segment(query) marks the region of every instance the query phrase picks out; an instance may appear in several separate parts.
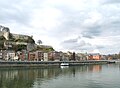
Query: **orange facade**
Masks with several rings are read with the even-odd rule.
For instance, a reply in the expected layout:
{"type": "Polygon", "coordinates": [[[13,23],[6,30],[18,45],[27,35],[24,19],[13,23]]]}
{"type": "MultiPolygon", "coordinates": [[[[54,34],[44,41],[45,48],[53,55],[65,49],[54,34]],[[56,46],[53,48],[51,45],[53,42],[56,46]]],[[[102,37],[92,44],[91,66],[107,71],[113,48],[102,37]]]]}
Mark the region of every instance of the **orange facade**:
{"type": "Polygon", "coordinates": [[[101,60],[101,55],[93,55],[93,59],[96,60],[101,60]]]}
{"type": "Polygon", "coordinates": [[[101,60],[101,55],[97,54],[93,54],[92,56],[92,54],[88,56],[88,59],[91,60],[101,60]]]}

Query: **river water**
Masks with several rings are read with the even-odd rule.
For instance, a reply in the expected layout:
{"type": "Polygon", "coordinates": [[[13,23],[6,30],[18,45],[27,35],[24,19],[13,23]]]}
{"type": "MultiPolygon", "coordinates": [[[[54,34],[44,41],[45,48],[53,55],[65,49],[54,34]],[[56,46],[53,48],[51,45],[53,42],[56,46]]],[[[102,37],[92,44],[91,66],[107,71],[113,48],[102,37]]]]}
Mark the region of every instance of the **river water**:
{"type": "Polygon", "coordinates": [[[107,64],[103,65],[88,65],[82,66],[64,67],[53,67],[29,68],[0,68],[0,88],[120,88],[120,64],[107,64]]]}

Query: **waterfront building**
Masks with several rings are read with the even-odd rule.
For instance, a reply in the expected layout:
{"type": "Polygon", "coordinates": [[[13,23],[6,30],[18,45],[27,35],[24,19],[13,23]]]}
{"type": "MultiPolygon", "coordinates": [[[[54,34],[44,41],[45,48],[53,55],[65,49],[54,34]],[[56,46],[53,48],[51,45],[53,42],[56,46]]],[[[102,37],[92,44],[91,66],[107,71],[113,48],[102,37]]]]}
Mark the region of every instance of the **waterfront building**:
{"type": "Polygon", "coordinates": [[[1,49],[0,54],[0,59],[4,58],[3,57],[3,54],[1,49]]]}
{"type": "Polygon", "coordinates": [[[107,60],[108,59],[106,55],[101,55],[101,59],[103,60],[107,60]]]}
{"type": "Polygon", "coordinates": [[[51,61],[60,61],[62,58],[61,54],[62,56],[61,52],[53,51],[52,51],[48,53],[48,59],[51,61]]]}
{"type": "Polygon", "coordinates": [[[44,61],[48,61],[48,53],[44,53],[44,61]]]}
{"type": "Polygon", "coordinates": [[[62,61],[69,61],[69,55],[67,53],[63,53],[62,57],[62,61]]]}
{"type": "Polygon", "coordinates": [[[44,59],[44,52],[42,51],[36,51],[35,54],[35,59],[38,61],[43,61],[44,59]]]}
{"type": "Polygon", "coordinates": [[[34,52],[29,52],[28,56],[28,60],[31,61],[35,61],[36,59],[36,53],[34,52]]]}
{"type": "Polygon", "coordinates": [[[61,52],[54,51],[53,53],[54,57],[55,62],[56,61],[60,61],[62,57],[61,56],[61,52]]]}
{"type": "Polygon", "coordinates": [[[14,60],[15,55],[16,55],[15,51],[11,50],[4,50],[3,53],[3,59],[7,61],[10,60],[14,60]]]}
{"type": "Polygon", "coordinates": [[[67,53],[69,60],[69,61],[73,59],[72,58],[73,53],[69,51],[67,53]]]}
{"type": "Polygon", "coordinates": [[[107,59],[110,60],[112,60],[114,58],[110,55],[108,55],[107,59]]]}
{"type": "Polygon", "coordinates": [[[19,60],[23,61],[26,60],[27,62],[28,58],[28,51],[26,50],[21,50],[23,51],[19,51],[15,54],[17,54],[19,60]]]}
{"type": "Polygon", "coordinates": [[[75,59],[76,61],[80,61],[80,58],[78,54],[75,54],[75,59]]]}
{"type": "Polygon", "coordinates": [[[77,53],[78,59],[79,60],[87,60],[87,55],[83,53],[77,53]]]}
{"type": "Polygon", "coordinates": [[[75,53],[74,51],[72,55],[72,60],[74,60],[75,62],[76,58],[75,53]]]}
{"type": "Polygon", "coordinates": [[[50,61],[54,61],[54,57],[53,52],[49,52],[48,55],[48,60],[50,61]]]}
{"type": "Polygon", "coordinates": [[[88,60],[101,60],[102,59],[100,54],[98,53],[91,53],[93,54],[88,54],[88,60]]]}

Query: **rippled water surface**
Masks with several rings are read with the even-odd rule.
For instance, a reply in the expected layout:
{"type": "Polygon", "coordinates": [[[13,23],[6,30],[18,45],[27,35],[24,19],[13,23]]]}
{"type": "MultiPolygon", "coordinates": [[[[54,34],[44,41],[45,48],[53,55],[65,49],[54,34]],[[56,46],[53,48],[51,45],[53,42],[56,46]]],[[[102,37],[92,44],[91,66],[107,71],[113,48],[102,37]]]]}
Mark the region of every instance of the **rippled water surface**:
{"type": "Polygon", "coordinates": [[[4,68],[0,68],[0,88],[120,88],[120,64],[107,64],[105,65],[90,65],[82,66],[64,67],[56,67],[34,68],[4,68]]]}

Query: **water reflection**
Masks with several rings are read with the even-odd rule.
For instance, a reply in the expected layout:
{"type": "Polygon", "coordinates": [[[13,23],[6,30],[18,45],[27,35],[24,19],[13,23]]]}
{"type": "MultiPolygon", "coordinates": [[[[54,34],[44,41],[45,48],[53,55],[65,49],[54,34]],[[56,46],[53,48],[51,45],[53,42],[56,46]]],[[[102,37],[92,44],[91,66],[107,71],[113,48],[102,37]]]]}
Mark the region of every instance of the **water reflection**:
{"type": "Polygon", "coordinates": [[[88,71],[95,72],[100,72],[102,70],[102,66],[100,65],[92,65],[94,66],[89,66],[88,69],[88,71]]]}
{"type": "Polygon", "coordinates": [[[73,75],[74,78],[76,74],[76,73],[83,72],[81,73],[86,72],[100,72],[102,70],[102,66],[100,65],[92,65],[88,66],[77,66],[77,67],[75,66],[67,68],[57,68],[59,67],[53,68],[54,67],[48,68],[31,68],[17,69],[19,68],[15,69],[0,69],[0,88],[33,88],[33,86],[35,82],[35,81],[39,79],[39,84],[46,80],[50,80],[51,78],[55,78],[61,75],[73,75]]]}

